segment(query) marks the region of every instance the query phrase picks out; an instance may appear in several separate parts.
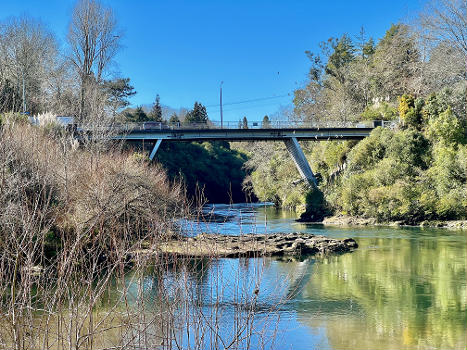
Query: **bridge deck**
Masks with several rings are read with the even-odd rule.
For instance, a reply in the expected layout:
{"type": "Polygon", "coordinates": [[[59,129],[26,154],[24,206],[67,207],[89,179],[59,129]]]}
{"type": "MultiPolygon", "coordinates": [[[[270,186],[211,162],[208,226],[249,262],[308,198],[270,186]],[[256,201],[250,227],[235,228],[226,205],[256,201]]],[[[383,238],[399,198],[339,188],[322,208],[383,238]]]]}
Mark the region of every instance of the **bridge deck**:
{"type": "Polygon", "coordinates": [[[335,140],[340,139],[344,140],[357,139],[362,139],[368,136],[374,128],[365,126],[364,128],[302,128],[246,129],[189,129],[159,130],[155,129],[143,130],[131,130],[126,133],[115,136],[115,139],[132,140],[154,140],[158,139],[162,140],[185,141],[219,140],[232,141],[275,140],[282,140],[294,137],[298,140],[335,140]]]}

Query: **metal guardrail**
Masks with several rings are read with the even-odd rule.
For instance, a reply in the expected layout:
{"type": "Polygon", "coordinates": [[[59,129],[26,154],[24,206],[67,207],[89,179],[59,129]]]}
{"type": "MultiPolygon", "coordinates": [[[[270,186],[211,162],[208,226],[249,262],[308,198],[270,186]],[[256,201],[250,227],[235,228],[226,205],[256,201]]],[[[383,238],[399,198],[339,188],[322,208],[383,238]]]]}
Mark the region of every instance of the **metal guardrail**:
{"type": "Polygon", "coordinates": [[[118,124],[114,124],[113,128],[121,132],[152,130],[189,130],[198,129],[202,130],[209,129],[234,129],[238,130],[247,129],[286,129],[309,128],[321,129],[330,128],[374,128],[378,126],[393,128],[396,122],[392,121],[375,121],[353,122],[334,121],[314,122],[292,121],[272,121],[265,123],[252,121],[245,124],[241,122],[232,122],[228,121],[221,124],[219,121],[209,121],[205,123],[186,123],[180,122],[174,123],[158,122],[148,121],[150,122],[118,124]]]}
{"type": "MultiPolygon", "coordinates": [[[[100,129],[104,131],[109,129],[119,132],[124,132],[148,130],[176,130],[211,129],[233,129],[237,130],[248,129],[287,129],[310,128],[314,129],[337,128],[373,128],[380,126],[393,129],[398,126],[399,120],[384,121],[382,120],[362,121],[357,122],[351,121],[308,121],[286,120],[252,121],[248,121],[244,124],[243,119],[237,122],[227,121],[222,122],[209,120],[204,123],[190,123],[178,122],[172,123],[151,121],[136,123],[112,123],[109,125],[104,125],[88,127],[85,125],[77,125],[74,121],[74,117],[70,116],[56,116],[56,122],[60,125],[77,129],[83,131],[100,129]]],[[[28,116],[29,122],[34,125],[39,125],[41,120],[36,116],[28,116]]]]}
{"type": "MultiPolygon", "coordinates": [[[[226,121],[222,123],[218,121],[213,121],[209,120],[205,123],[190,123],[178,122],[174,123],[150,121],[137,123],[114,123],[110,125],[92,126],[82,125],[80,126],[72,122],[60,120],[59,123],[65,127],[82,132],[95,131],[99,130],[103,132],[110,131],[120,133],[125,133],[137,131],[154,131],[158,130],[162,131],[181,130],[244,130],[267,129],[275,129],[279,130],[288,129],[324,129],[337,128],[342,129],[365,128],[372,129],[379,126],[394,129],[398,124],[398,120],[388,121],[379,120],[354,122],[350,121],[295,121],[291,120],[287,121],[282,120],[265,122],[261,121],[248,121],[245,125],[242,121],[236,122],[226,121]]],[[[39,125],[38,118],[30,117],[29,119],[32,125],[39,125]]]]}

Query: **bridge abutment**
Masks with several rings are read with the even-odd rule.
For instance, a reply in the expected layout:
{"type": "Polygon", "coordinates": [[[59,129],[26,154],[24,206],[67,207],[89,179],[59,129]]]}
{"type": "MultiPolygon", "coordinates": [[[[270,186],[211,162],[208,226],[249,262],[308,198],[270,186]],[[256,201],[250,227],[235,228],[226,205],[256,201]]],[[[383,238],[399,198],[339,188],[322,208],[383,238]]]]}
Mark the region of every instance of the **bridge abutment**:
{"type": "Polygon", "coordinates": [[[307,160],[304,153],[295,137],[291,137],[284,140],[285,145],[295,164],[300,174],[305,181],[312,187],[317,187],[317,181],[307,160]]]}

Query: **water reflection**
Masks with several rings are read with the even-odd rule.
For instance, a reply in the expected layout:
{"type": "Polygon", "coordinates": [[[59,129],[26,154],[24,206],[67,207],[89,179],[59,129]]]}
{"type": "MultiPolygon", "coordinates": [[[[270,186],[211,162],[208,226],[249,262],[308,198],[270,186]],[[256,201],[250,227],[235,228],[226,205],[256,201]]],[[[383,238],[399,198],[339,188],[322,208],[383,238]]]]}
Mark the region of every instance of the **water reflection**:
{"type": "Polygon", "coordinates": [[[466,257],[465,242],[445,240],[441,237],[437,239],[426,239],[422,237],[417,239],[395,238],[368,238],[359,240],[360,249],[354,253],[336,257],[327,257],[317,264],[313,275],[303,292],[303,298],[318,297],[325,300],[332,299],[351,300],[365,311],[356,313],[351,309],[343,310],[338,319],[333,318],[317,320],[302,314],[302,320],[312,327],[325,323],[329,340],[333,348],[339,349],[356,348],[360,349],[391,348],[397,349],[408,348],[438,348],[442,349],[465,348],[467,323],[466,304],[466,257]],[[345,323],[349,327],[342,327],[345,323]]]}
{"type": "MultiPolygon", "coordinates": [[[[322,234],[338,238],[351,236],[356,238],[360,246],[358,250],[350,254],[320,258],[310,258],[303,261],[285,261],[265,259],[262,282],[265,289],[262,301],[265,311],[278,295],[288,301],[281,304],[280,311],[282,318],[279,324],[281,346],[300,348],[361,349],[411,349],[415,348],[456,349],[465,348],[467,323],[466,246],[466,233],[461,231],[411,228],[404,229],[388,228],[333,228],[295,223],[291,214],[268,206],[248,207],[238,206],[232,209],[225,207],[207,209],[225,219],[214,222],[205,222],[196,226],[196,230],[229,234],[298,231],[322,234]],[[267,292],[275,286],[274,293],[267,292]]],[[[218,271],[241,271],[242,276],[250,276],[242,268],[242,261],[223,259],[208,274],[218,271]]],[[[209,287],[209,281],[201,283],[209,287]]]]}

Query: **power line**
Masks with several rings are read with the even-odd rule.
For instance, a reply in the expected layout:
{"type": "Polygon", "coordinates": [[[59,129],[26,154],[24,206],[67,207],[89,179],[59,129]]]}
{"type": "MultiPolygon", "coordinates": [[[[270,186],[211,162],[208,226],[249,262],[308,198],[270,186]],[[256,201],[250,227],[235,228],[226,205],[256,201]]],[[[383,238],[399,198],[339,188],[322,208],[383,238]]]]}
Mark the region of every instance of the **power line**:
{"type": "MultiPolygon", "coordinates": [[[[265,103],[252,105],[248,106],[237,106],[224,109],[223,108],[223,112],[239,111],[244,110],[249,110],[263,107],[272,106],[279,106],[282,104],[279,102],[268,102],[270,103],[265,103]]],[[[219,107],[215,109],[210,110],[210,113],[218,113],[219,111],[219,107]]]]}
{"type": "MultiPolygon", "coordinates": [[[[286,94],[284,95],[274,96],[259,98],[247,100],[240,101],[227,103],[223,103],[223,106],[234,105],[248,103],[267,100],[274,99],[276,99],[285,97],[290,96],[290,94],[286,94]]],[[[210,105],[206,106],[206,108],[213,107],[218,107],[221,105],[219,104],[213,104],[215,105],[210,105]]]]}

